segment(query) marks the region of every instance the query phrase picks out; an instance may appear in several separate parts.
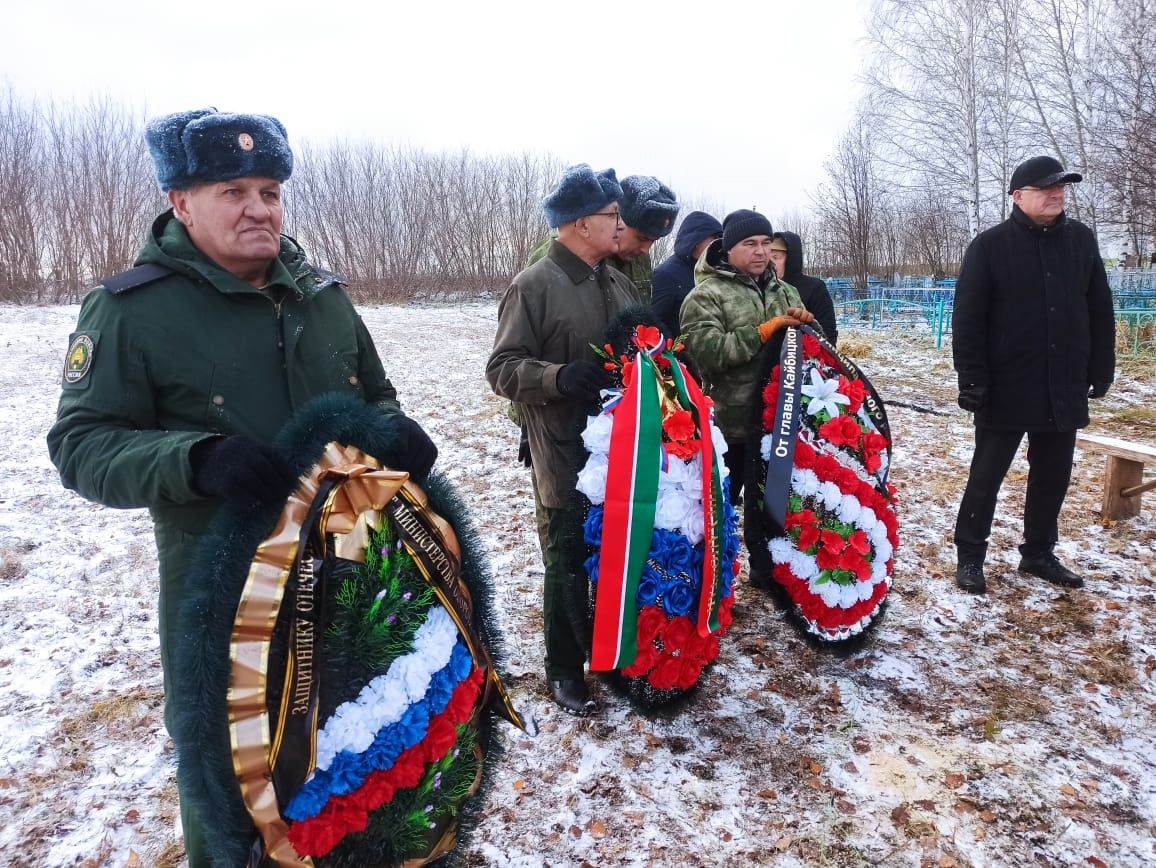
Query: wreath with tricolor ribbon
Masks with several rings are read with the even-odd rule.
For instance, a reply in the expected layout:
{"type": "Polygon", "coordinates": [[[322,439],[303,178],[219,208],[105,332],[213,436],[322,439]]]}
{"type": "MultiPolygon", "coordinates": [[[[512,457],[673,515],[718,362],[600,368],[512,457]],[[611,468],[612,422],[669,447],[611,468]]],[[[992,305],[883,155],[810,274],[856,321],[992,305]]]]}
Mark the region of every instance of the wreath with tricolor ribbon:
{"type": "Polygon", "coordinates": [[[698,683],[705,667],[719,655],[719,639],[730,626],[738,544],[737,517],[729,502],[724,439],[712,422],[712,404],[676,353],[682,348],[654,326],[643,322],[627,329],[611,327],[620,337],[596,349],[615,381],[581,434],[588,455],[576,485],[585,502],[584,540],[589,554],[584,563],[594,599],[590,670],[619,673],[631,697],[645,706],[656,706],[681,696],[698,683]]]}
{"type": "Polygon", "coordinates": [[[435,474],[420,488],[403,473],[384,469],[372,454],[392,454],[390,427],[380,409],[334,394],[316,400],[296,414],[273,445],[301,471],[301,482],[281,510],[224,510],[204,538],[188,579],[191,596],[184,608],[175,732],[181,781],[206,829],[213,830],[207,843],[214,864],[303,866],[421,865],[452,853],[459,833],[473,822],[471,800],[483,783],[492,713],[523,727],[498,676],[492,655],[498,644],[490,611],[490,579],[462,504],[448,484],[435,474]]]}

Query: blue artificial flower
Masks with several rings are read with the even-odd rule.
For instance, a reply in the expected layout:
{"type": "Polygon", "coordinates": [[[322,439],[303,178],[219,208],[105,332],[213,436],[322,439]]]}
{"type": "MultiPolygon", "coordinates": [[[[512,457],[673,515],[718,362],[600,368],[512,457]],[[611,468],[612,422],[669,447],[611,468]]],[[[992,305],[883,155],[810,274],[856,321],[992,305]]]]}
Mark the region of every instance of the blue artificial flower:
{"type": "Polygon", "coordinates": [[[666,574],[672,576],[683,574],[690,575],[693,568],[693,548],[688,539],[682,533],[660,529],[655,531],[652,540],[651,556],[659,563],[666,574]]]}
{"type": "Polygon", "coordinates": [[[604,510],[602,506],[592,506],[587,515],[583,527],[584,540],[586,544],[594,546],[600,546],[601,542],[604,510]]]}
{"type": "Polygon", "coordinates": [[[690,583],[678,578],[667,581],[662,587],[662,593],[663,607],[667,614],[675,617],[689,615],[695,601],[695,594],[690,583]]]}
{"type": "Polygon", "coordinates": [[[640,607],[655,605],[662,586],[662,577],[648,562],[642,573],[637,590],[636,597],[637,602],[640,607]]]}
{"type": "Polygon", "coordinates": [[[598,583],[600,560],[600,554],[596,552],[584,560],[584,567],[591,583],[598,583]]]}
{"type": "Polygon", "coordinates": [[[730,595],[732,590],[734,579],[733,560],[726,562],[723,568],[722,587],[722,597],[726,597],[730,595]]]}

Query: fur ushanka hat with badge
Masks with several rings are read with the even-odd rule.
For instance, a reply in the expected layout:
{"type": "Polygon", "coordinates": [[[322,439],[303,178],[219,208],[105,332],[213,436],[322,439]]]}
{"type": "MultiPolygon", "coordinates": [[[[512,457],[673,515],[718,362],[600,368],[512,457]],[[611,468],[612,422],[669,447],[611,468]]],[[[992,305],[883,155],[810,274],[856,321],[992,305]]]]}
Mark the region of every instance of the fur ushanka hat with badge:
{"type": "Polygon", "coordinates": [[[241,177],[263,177],[282,182],[290,177],[293,167],[293,156],[284,126],[275,118],[265,115],[222,113],[212,109],[200,109],[172,114],[153,119],[146,127],[145,138],[155,165],[157,181],[162,190],[187,189],[197,184],[219,182],[241,177]]]}

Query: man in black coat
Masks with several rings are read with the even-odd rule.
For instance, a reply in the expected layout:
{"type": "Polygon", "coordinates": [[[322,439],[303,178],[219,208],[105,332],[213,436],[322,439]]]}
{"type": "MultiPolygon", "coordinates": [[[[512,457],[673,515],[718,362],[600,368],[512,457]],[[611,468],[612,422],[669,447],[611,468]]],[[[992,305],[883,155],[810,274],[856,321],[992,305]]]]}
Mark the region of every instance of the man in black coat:
{"type": "Polygon", "coordinates": [[[824,334],[833,345],[837,343],[837,329],[834,305],[825,282],[819,278],[803,274],[803,250],[801,238],[794,232],[776,232],[773,237],[770,258],[779,278],[797,289],[805,308],[814,315],[824,334]]]}
{"type": "Polygon", "coordinates": [[[1029,468],[1019,569],[1065,587],[1081,587],[1082,578],[1059,563],[1052,550],[1058,538],[1058,517],[1070,479],[1076,431],[1089,423],[1088,398],[1102,398],[1113,381],[1115,329],[1112,298],[1096,240],[1089,228],[1064,215],[1065,185],[1083,180],[1081,174],[1066,172],[1057,160],[1043,155],[1025,161],[1013,171],[1009,191],[1015,201],[1011,217],[977,236],[966,250],[956,290],[952,324],[954,365],[958,375],[960,407],[975,414],[976,445],[954,532],[958,561],[956,584],[973,594],[986,592],[983,564],[999,489],[1025,433],[1027,437],[1029,468]]]}
{"type": "Polygon", "coordinates": [[[674,338],[680,334],[679,312],[683,301],[694,285],[694,269],[698,259],[711,241],[722,236],[722,224],[707,212],[693,211],[686,215],[676,235],[673,254],[655,268],[652,277],[652,289],[651,308],[669,337],[674,338]]]}

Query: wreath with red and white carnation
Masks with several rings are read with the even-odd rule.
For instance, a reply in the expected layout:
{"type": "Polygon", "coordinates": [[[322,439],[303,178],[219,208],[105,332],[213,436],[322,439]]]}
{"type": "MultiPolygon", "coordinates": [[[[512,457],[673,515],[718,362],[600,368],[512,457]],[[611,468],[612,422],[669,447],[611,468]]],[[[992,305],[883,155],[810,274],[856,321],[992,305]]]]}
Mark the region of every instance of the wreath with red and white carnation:
{"type": "Polygon", "coordinates": [[[879,615],[891,586],[895,551],[899,544],[895,489],[889,482],[891,435],[883,403],[859,368],[808,327],[788,328],[769,348],[768,371],[760,387],[759,453],[753,462],[752,494],[747,510],[747,534],[752,556],[752,570],[763,571],[783,590],[807,631],[823,641],[841,641],[860,634],[879,615]]]}

